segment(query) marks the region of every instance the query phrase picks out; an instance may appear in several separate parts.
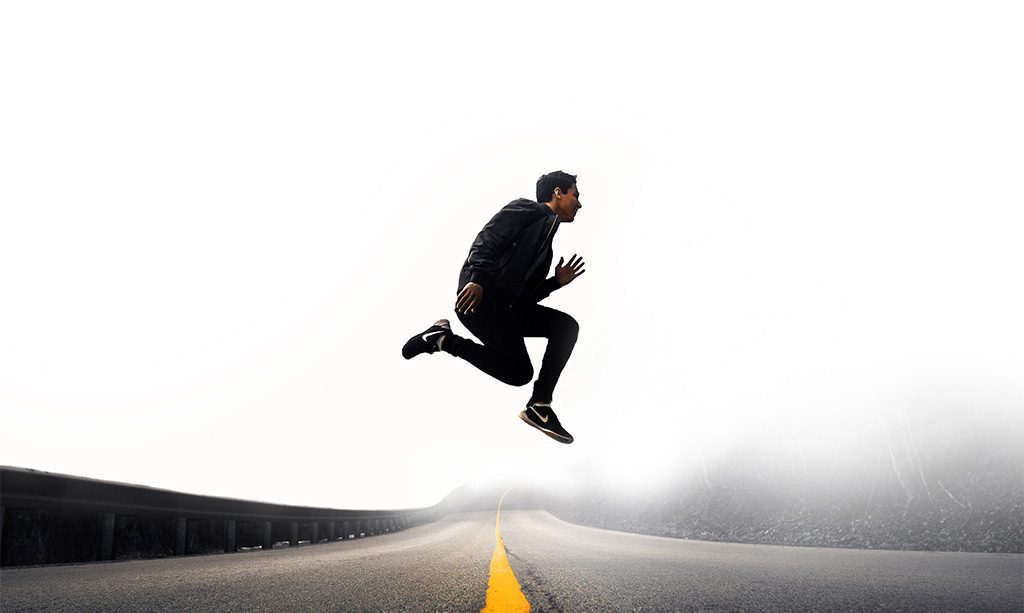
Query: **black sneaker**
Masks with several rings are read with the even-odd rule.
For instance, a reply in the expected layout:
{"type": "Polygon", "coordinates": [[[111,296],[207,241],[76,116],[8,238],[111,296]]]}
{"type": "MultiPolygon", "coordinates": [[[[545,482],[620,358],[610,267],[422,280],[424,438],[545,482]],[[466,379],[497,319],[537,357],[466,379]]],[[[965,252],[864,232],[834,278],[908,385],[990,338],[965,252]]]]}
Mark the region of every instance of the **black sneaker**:
{"type": "Polygon", "coordinates": [[[549,403],[534,402],[528,405],[526,409],[521,412],[518,416],[526,423],[540,430],[550,437],[561,443],[570,444],[574,440],[571,434],[566,431],[561,425],[549,403]]]}
{"type": "Polygon", "coordinates": [[[405,359],[410,359],[422,353],[433,353],[439,350],[438,341],[447,334],[451,332],[449,319],[440,319],[425,331],[409,339],[402,349],[402,354],[405,359]]]}

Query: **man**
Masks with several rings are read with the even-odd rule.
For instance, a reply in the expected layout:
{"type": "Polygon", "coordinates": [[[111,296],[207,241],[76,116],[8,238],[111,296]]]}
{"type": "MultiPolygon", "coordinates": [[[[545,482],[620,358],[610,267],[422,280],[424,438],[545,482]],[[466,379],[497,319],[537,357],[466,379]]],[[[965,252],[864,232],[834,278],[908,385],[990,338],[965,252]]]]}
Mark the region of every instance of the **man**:
{"type": "Polygon", "coordinates": [[[524,386],[532,380],[534,372],[523,337],[546,337],[548,343],[531,397],[519,418],[561,443],[573,443],[573,438],[560,423],[551,406],[554,388],[577,340],[578,324],[570,315],[537,304],[552,292],[570,283],[585,272],[583,259],[574,254],[566,264],[561,257],[552,277],[545,278],[553,260],[552,241],[560,223],[571,223],[581,207],[575,176],[557,170],[539,178],[536,186],[537,202],[518,198],[502,208],[479,232],[461,269],[455,309],[458,318],[483,344],[455,335],[447,319],[441,319],[425,331],[412,337],[403,347],[402,354],[407,360],[422,353],[442,351],[463,359],[485,373],[509,385],[524,386]]]}

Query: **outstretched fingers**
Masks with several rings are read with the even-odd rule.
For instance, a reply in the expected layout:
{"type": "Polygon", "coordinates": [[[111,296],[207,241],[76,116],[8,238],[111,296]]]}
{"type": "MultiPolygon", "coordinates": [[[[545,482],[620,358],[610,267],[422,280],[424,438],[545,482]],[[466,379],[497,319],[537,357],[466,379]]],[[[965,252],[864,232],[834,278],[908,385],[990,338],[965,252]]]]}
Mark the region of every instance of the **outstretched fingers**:
{"type": "Polygon", "coordinates": [[[584,270],[584,262],[582,257],[573,256],[578,258],[576,260],[574,263],[571,259],[570,263],[576,276],[580,275],[584,270]]]}

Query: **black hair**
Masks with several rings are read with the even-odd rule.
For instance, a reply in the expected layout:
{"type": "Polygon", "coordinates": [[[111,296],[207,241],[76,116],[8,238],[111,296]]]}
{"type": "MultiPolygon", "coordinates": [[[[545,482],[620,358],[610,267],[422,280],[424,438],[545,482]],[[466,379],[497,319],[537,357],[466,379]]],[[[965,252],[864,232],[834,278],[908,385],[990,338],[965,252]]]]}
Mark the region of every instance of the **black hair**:
{"type": "Polygon", "coordinates": [[[548,202],[553,198],[553,193],[556,188],[560,188],[563,193],[566,193],[576,182],[577,177],[559,170],[543,175],[537,180],[536,189],[537,202],[541,203],[548,202]]]}

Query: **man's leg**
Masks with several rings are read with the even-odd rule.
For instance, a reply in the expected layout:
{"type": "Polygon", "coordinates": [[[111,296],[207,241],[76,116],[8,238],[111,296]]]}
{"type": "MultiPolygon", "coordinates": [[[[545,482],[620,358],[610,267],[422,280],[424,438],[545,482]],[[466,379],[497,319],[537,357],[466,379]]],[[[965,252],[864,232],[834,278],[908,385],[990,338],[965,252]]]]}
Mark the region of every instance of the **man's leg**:
{"type": "Polygon", "coordinates": [[[527,337],[543,337],[548,339],[539,375],[534,387],[533,395],[530,402],[551,403],[553,396],[553,391],[577,341],[579,328],[578,324],[574,318],[563,312],[539,305],[531,305],[522,308],[519,313],[523,334],[527,337]]]}
{"type": "Polygon", "coordinates": [[[529,305],[516,310],[524,334],[529,337],[543,337],[548,339],[539,376],[534,385],[533,395],[519,416],[523,421],[561,443],[570,444],[575,439],[561,424],[551,405],[554,388],[572,352],[578,336],[578,324],[571,316],[556,310],[536,305],[529,305]]]}
{"type": "Polygon", "coordinates": [[[509,385],[518,386],[526,385],[532,380],[534,372],[524,341],[520,320],[508,309],[496,307],[485,298],[474,313],[465,314],[457,311],[458,318],[483,344],[451,333],[446,335],[441,345],[441,350],[467,361],[483,372],[509,385]]]}

